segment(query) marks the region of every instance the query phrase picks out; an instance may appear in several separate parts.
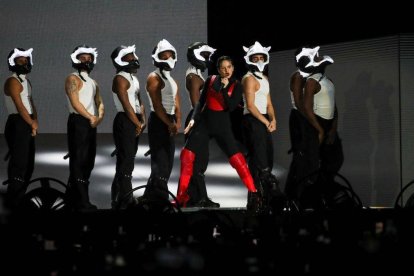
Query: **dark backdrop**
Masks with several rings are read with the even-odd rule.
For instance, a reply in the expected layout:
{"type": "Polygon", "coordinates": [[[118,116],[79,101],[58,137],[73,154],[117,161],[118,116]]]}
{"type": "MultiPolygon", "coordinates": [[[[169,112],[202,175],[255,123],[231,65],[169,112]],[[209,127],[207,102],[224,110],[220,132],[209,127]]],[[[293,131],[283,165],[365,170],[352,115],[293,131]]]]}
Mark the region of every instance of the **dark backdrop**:
{"type": "Polygon", "coordinates": [[[402,33],[414,32],[414,26],[412,22],[413,13],[411,9],[395,1],[381,4],[376,1],[371,3],[367,2],[362,5],[357,1],[314,2],[284,1],[271,2],[263,1],[253,1],[249,2],[233,0],[223,1],[217,1],[209,0],[207,5],[208,9],[208,42],[218,50],[214,56],[215,59],[224,54],[234,58],[236,66],[236,74],[240,77],[245,71],[243,58],[244,52],[241,46],[251,46],[256,40],[265,46],[272,46],[271,51],[295,49],[303,45],[321,45],[387,36],[402,33]]]}

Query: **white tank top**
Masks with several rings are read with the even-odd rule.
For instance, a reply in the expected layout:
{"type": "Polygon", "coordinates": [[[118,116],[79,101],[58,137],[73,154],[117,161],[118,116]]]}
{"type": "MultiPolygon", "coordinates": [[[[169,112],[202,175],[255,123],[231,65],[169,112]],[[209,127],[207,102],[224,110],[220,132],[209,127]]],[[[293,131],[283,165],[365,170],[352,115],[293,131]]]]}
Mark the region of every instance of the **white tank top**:
{"type": "MultiPolygon", "coordinates": [[[[97,109],[95,101],[96,89],[96,85],[94,80],[90,78],[88,74],[85,72],[81,72],[82,77],[86,80],[86,82],[82,80],[77,72],[73,72],[75,73],[71,73],[80,79],[83,85],[79,92],[79,100],[80,102],[91,115],[97,116],[97,109]]],[[[78,114],[72,106],[68,97],[67,96],[69,112],[78,114]]]]}
{"type": "MultiPolygon", "coordinates": [[[[26,75],[20,75],[20,78],[24,81],[21,84],[23,89],[20,94],[21,99],[24,106],[29,114],[33,114],[33,111],[30,99],[32,93],[31,92],[31,87],[27,79],[26,80],[26,75]]],[[[7,111],[9,115],[12,114],[18,114],[18,111],[11,97],[5,94],[5,102],[7,111]]],[[[14,74],[13,72],[12,77],[16,78],[19,82],[20,84],[20,81],[15,73],[14,74]]]]}
{"type": "MultiPolygon", "coordinates": [[[[124,77],[125,79],[129,81],[130,86],[128,90],[127,89],[128,99],[130,104],[134,110],[135,113],[140,114],[141,114],[141,104],[139,101],[138,95],[140,91],[140,88],[138,80],[135,76],[129,73],[122,71],[115,74],[124,77]]],[[[120,112],[125,112],[125,111],[119,99],[117,94],[113,91],[113,97],[115,106],[117,111],[120,112]]]]}
{"type": "MultiPolygon", "coordinates": [[[[254,101],[255,105],[261,114],[267,114],[267,106],[268,102],[267,101],[270,88],[268,80],[263,74],[262,72],[256,72],[254,73],[263,79],[261,79],[257,78],[253,73],[249,72],[243,77],[243,79],[249,76],[253,76],[259,83],[259,88],[255,93],[255,99],[254,101]]],[[[243,114],[248,114],[250,113],[247,108],[247,105],[245,95],[243,94],[244,109],[243,114]]]]}
{"type": "MultiPolygon", "coordinates": [[[[168,79],[167,80],[163,78],[159,69],[157,69],[153,72],[155,73],[161,78],[164,83],[164,87],[161,91],[162,104],[167,114],[174,115],[175,113],[175,99],[177,92],[178,88],[176,83],[172,77],[170,76],[170,72],[168,71],[163,71],[164,76],[168,79]]],[[[148,92],[147,90],[147,92],[151,109],[151,111],[155,111],[153,107],[153,104],[150,96],[148,92]]]]}
{"type": "Polygon", "coordinates": [[[323,118],[328,120],[333,119],[334,115],[335,107],[335,89],[333,83],[325,76],[319,73],[308,77],[315,80],[320,83],[321,88],[319,92],[314,95],[314,103],[313,110],[315,114],[323,118]]]}

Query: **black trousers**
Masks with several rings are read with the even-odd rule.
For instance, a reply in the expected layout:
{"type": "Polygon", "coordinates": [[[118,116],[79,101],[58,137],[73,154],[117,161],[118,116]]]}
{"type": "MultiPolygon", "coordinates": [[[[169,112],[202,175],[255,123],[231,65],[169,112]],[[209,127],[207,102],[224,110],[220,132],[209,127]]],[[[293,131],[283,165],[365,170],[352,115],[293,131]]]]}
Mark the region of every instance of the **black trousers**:
{"type": "MultiPolygon", "coordinates": [[[[203,147],[201,148],[195,158],[193,166],[193,174],[189,184],[188,190],[188,194],[190,197],[190,202],[187,204],[195,204],[199,202],[199,201],[208,197],[206,185],[204,179],[204,174],[207,169],[209,158],[209,145],[208,143],[203,147]]],[[[185,124],[185,128],[191,119],[194,110],[191,110],[186,119],[185,124]]],[[[190,134],[188,132],[185,136],[185,142],[187,141],[190,134]]]]}
{"type": "MultiPolygon", "coordinates": [[[[151,154],[151,176],[155,176],[164,178],[168,180],[170,176],[173,166],[174,157],[175,149],[175,140],[174,136],[170,136],[167,125],[159,119],[155,112],[151,112],[149,119],[148,128],[148,133],[149,143],[151,154]]],[[[174,116],[170,116],[170,120],[174,122],[174,116]]]]}
{"type": "MultiPolygon", "coordinates": [[[[338,133],[338,131],[334,140],[332,144],[327,144],[326,142],[327,136],[321,145],[320,144],[319,151],[320,167],[323,172],[329,176],[327,177],[332,177],[339,171],[342,166],[344,161],[344,157],[343,152],[342,143],[338,133]]],[[[318,122],[323,128],[326,134],[331,128],[332,124],[332,120],[327,120],[317,116],[318,122]]]]}
{"type": "Polygon", "coordinates": [[[285,192],[288,197],[292,199],[299,199],[302,195],[307,186],[314,182],[316,176],[315,172],[319,169],[319,148],[318,133],[302,114],[295,109],[292,108],[289,119],[289,126],[291,145],[292,160],[290,165],[285,188],[285,192]]]}
{"type": "Polygon", "coordinates": [[[202,153],[211,138],[215,139],[218,145],[226,155],[229,158],[240,151],[233,133],[229,112],[225,111],[213,111],[206,108],[201,115],[201,118],[197,125],[196,124],[185,146],[188,149],[196,154],[196,157],[202,153]]]}
{"type": "MultiPolygon", "coordinates": [[[[135,156],[138,149],[139,136],[136,136],[136,127],[128,117],[125,112],[118,112],[113,122],[113,137],[117,152],[116,157],[116,172],[111,189],[111,198],[114,203],[116,202],[123,201],[127,202],[124,198],[132,189],[132,174],[134,167],[135,156]]],[[[138,120],[141,120],[141,114],[136,114],[138,120]]],[[[129,198],[133,198],[131,193],[129,198]]]]}
{"type": "MultiPolygon", "coordinates": [[[[139,136],[136,136],[136,128],[135,126],[124,112],[118,112],[113,122],[113,137],[115,145],[117,150],[116,173],[118,175],[131,175],[133,171],[134,167],[134,161],[137,150],[138,150],[139,136]]],[[[142,115],[136,114],[139,121],[142,115]]]]}
{"type": "MultiPolygon", "coordinates": [[[[326,144],[326,137],[322,144],[319,144],[318,132],[306,119],[299,111],[292,109],[289,120],[289,124],[291,141],[291,151],[293,155],[289,171],[285,188],[286,195],[292,199],[296,199],[300,201],[310,201],[304,197],[315,197],[326,188],[314,185],[322,172],[325,179],[333,178],[340,169],[344,159],[341,141],[338,134],[333,144],[326,144]]],[[[333,120],[326,120],[317,116],[318,122],[327,134],[332,125],[333,120]]]]}
{"type": "MultiPolygon", "coordinates": [[[[168,188],[167,184],[170,177],[173,165],[175,150],[175,140],[174,136],[170,136],[167,125],[157,116],[155,112],[151,112],[148,121],[148,132],[149,144],[151,155],[151,174],[147,184],[147,187],[143,196],[152,197],[156,199],[168,199],[168,188]]],[[[172,123],[175,119],[175,116],[169,114],[169,118],[172,123]]]]}
{"type": "MultiPolygon", "coordinates": [[[[256,180],[259,171],[266,169],[272,170],[273,166],[273,144],[271,134],[267,130],[266,126],[250,114],[246,114],[244,117],[242,125],[243,125],[243,130],[245,143],[248,151],[248,162],[249,168],[253,176],[256,180]]],[[[269,117],[265,115],[267,118],[269,117]]]]}
{"type": "Polygon", "coordinates": [[[96,150],[96,137],[97,129],[90,126],[89,120],[78,114],[71,113],[69,116],[67,124],[67,133],[69,153],[70,156],[69,165],[70,172],[69,181],[78,181],[76,180],[88,181],[95,164],[96,150]]]}
{"type": "Polygon", "coordinates": [[[18,207],[23,199],[27,189],[27,185],[31,178],[34,169],[35,151],[35,147],[34,138],[31,134],[31,128],[19,114],[12,114],[8,116],[5,128],[5,136],[9,151],[8,176],[8,180],[7,193],[5,205],[11,209],[18,207]]]}
{"type": "Polygon", "coordinates": [[[32,130],[29,124],[28,125],[19,114],[10,114],[8,117],[5,127],[5,136],[10,156],[8,166],[8,180],[19,179],[27,183],[31,178],[34,170],[35,152],[35,139],[31,134],[32,130]]]}

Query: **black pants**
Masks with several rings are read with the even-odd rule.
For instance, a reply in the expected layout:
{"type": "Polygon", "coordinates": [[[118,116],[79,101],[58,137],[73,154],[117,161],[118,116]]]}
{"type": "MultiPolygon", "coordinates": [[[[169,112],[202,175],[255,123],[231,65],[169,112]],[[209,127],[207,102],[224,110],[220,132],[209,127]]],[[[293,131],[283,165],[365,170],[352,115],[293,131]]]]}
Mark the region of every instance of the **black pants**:
{"type": "MultiPolygon", "coordinates": [[[[132,190],[132,185],[131,181],[134,168],[135,155],[138,149],[139,136],[136,136],[136,127],[128,117],[125,112],[118,112],[113,122],[113,137],[117,152],[116,157],[116,172],[111,189],[111,197],[113,201],[121,200],[124,195],[132,190]]],[[[138,120],[141,120],[141,114],[136,114],[138,120]]]]}
{"type": "Polygon", "coordinates": [[[35,152],[35,142],[34,138],[31,134],[32,130],[29,124],[28,125],[19,114],[10,114],[8,117],[5,127],[5,136],[9,152],[9,159],[7,173],[8,171],[8,179],[9,183],[7,189],[8,204],[11,206],[17,206],[25,194],[27,187],[27,183],[31,178],[34,170],[35,152]]]}
{"type": "MultiPolygon", "coordinates": [[[[151,155],[151,173],[144,196],[168,199],[168,188],[167,184],[170,177],[173,166],[175,147],[175,140],[174,136],[171,136],[168,130],[168,126],[160,119],[158,117],[155,112],[151,112],[148,121],[148,132],[149,144],[151,155]]],[[[175,116],[169,114],[169,118],[172,123],[175,119],[175,116]]]]}
{"type": "MultiPolygon", "coordinates": [[[[293,155],[287,179],[285,190],[287,196],[292,199],[297,200],[303,204],[301,205],[306,205],[310,202],[314,201],[315,197],[319,197],[325,188],[315,185],[322,172],[325,179],[330,178],[333,180],[334,175],[340,170],[344,160],[342,146],[339,136],[337,136],[333,144],[326,144],[326,137],[320,145],[317,131],[298,110],[292,109],[289,120],[290,133],[291,139],[291,151],[293,155]]],[[[333,120],[326,120],[317,116],[318,122],[327,134],[332,125],[333,120]]]]}
{"type": "MultiPolygon", "coordinates": [[[[267,130],[265,125],[250,114],[245,114],[243,122],[243,130],[245,142],[248,152],[248,160],[249,168],[251,172],[257,183],[257,177],[260,171],[267,169],[271,171],[273,167],[273,144],[271,134],[267,130]]],[[[265,115],[267,118],[269,117],[265,115]]]]}
{"type": "Polygon", "coordinates": [[[71,113],[69,116],[67,124],[67,133],[69,153],[70,156],[69,165],[70,172],[69,181],[75,181],[77,180],[88,181],[94,166],[96,154],[96,137],[97,129],[90,126],[89,120],[78,114],[71,113]]]}
{"type": "MultiPolygon", "coordinates": [[[[338,133],[338,131],[334,140],[332,144],[327,144],[326,140],[328,139],[326,135],[322,144],[320,145],[319,150],[320,167],[322,171],[330,177],[334,177],[335,174],[339,171],[342,166],[344,161],[344,157],[343,152],[342,143],[338,133]]],[[[318,122],[324,128],[325,134],[329,134],[328,133],[332,126],[332,120],[327,120],[317,116],[318,122]]]]}
{"type": "Polygon", "coordinates": [[[289,126],[291,145],[290,153],[293,155],[288,174],[285,190],[286,195],[291,199],[297,199],[301,197],[306,187],[312,184],[316,176],[316,173],[319,168],[319,146],[318,133],[302,114],[295,109],[292,108],[289,119],[289,126]]]}
{"type": "MultiPolygon", "coordinates": [[[[113,125],[113,135],[114,141],[117,151],[116,174],[123,175],[131,175],[133,171],[134,167],[134,161],[137,150],[138,150],[139,136],[136,136],[136,128],[135,126],[124,112],[118,112],[114,120],[113,125]]],[[[136,114],[139,121],[141,117],[140,114],[136,114]]]]}
{"type": "Polygon", "coordinates": [[[192,131],[191,135],[186,144],[185,147],[196,154],[196,157],[201,154],[209,142],[210,138],[214,138],[219,146],[223,151],[228,158],[241,151],[240,150],[237,145],[236,140],[233,133],[232,128],[230,117],[228,111],[213,111],[206,108],[203,112],[200,120],[198,124],[194,126],[194,130],[192,131]]]}
{"type": "MultiPolygon", "coordinates": [[[[193,174],[189,184],[188,190],[188,194],[190,197],[189,205],[198,203],[199,201],[208,197],[206,186],[204,178],[204,174],[207,169],[209,158],[209,145],[208,143],[203,147],[201,148],[195,158],[193,169],[193,174]]],[[[185,128],[191,119],[194,110],[191,110],[186,119],[185,124],[185,128]]],[[[188,132],[185,136],[185,142],[187,141],[190,134],[188,132]]]]}
{"type": "Polygon", "coordinates": [[[17,178],[22,179],[26,182],[30,180],[34,169],[35,151],[35,142],[34,138],[31,134],[32,130],[29,124],[28,125],[19,114],[10,114],[8,117],[5,127],[5,136],[10,156],[8,166],[8,178],[10,179],[17,178]]]}

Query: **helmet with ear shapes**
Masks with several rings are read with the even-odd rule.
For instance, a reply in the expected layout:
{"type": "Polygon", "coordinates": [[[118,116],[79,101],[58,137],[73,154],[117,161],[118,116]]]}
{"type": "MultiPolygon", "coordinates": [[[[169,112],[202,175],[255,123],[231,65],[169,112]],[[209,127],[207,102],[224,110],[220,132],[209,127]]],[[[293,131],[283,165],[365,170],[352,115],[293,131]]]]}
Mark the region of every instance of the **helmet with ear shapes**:
{"type": "Polygon", "coordinates": [[[138,60],[138,56],[135,53],[135,45],[129,46],[123,46],[123,45],[118,47],[113,51],[111,55],[111,59],[117,71],[117,72],[124,71],[130,73],[135,73],[137,69],[141,68],[138,60]],[[128,61],[130,62],[122,60],[122,58],[129,54],[133,54],[134,58],[134,60],[128,61]]]}
{"type": "Polygon", "coordinates": [[[72,67],[78,70],[79,72],[83,70],[87,71],[89,73],[93,70],[95,63],[96,65],[97,60],[98,52],[97,54],[96,48],[93,48],[86,45],[80,45],[75,48],[71,54],[72,67]],[[79,56],[83,54],[88,54],[92,56],[92,62],[83,62],[79,60],[79,56]]]}
{"type": "Polygon", "coordinates": [[[32,54],[33,48],[26,50],[22,48],[14,48],[8,55],[7,59],[8,65],[9,70],[16,73],[18,75],[22,75],[30,73],[33,65],[33,61],[32,54]],[[16,63],[16,58],[20,58],[18,57],[26,57],[28,61],[27,63],[23,65],[19,64],[16,63]]]}
{"type": "Polygon", "coordinates": [[[162,39],[162,40],[158,42],[152,53],[153,64],[161,70],[171,71],[174,68],[177,61],[177,54],[176,50],[166,39],[162,39]],[[169,59],[165,60],[160,59],[159,54],[166,51],[170,51],[174,54],[169,59]]]}
{"type": "Polygon", "coordinates": [[[205,43],[203,42],[196,42],[188,46],[187,52],[187,56],[188,62],[195,67],[200,70],[203,71],[207,68],[212,64],[211,57],[216,50],[205,43]]]}
{"type": "Polygon", "coordinates": [[[271,46],[267,47],[263,47],[260,43],[256,41],[253,46],[247,47],[243,46],[243,48],[246,53],[244,57],[245,60],[249,71],[253,72],[260,71],[258,72],[263,72],[268,64],[269,62],[269,51],[271,48],[271,46]],[[257,55],[260,54],[264,56],[264,61],[254,62],[251,61],[252,56],[257,55]]]}
{"type": "Polygon", "coordinates": [[[324,56],[321,58],[319,58],[319,52],[320,46],[317,46],[313,48],[306,47],[302,47],[295,52],[295,63],[300,73],[303,77],[307,77],[313,74],[318,73],[323,73],[326,66],[331,64],[334,62],[332,58],[328,56],[324,56]]]}

